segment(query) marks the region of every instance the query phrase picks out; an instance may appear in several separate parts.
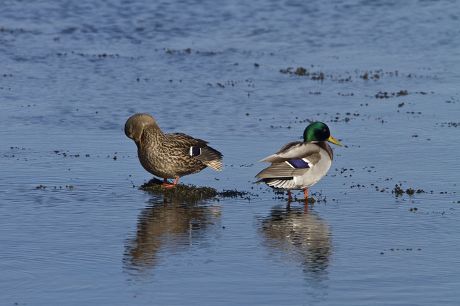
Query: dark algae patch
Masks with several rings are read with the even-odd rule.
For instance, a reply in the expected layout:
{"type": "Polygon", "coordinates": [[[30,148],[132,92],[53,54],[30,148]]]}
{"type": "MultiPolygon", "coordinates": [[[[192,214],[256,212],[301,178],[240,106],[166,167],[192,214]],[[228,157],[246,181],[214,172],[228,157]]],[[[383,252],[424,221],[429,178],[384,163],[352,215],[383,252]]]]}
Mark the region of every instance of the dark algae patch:
{"type": "Polygon", "coordinates": [[[397,92],[385,92],[379,91],[375,96],[375,98],[382,99],[387,99],[393,97],[397,97],[406,96],[410,93],[406,90],[401,90],[397,92]]]}
{"type": "MultiPolygon", "coordinates": [[[[326,203],[327,201],[326,196],[325,196],[320,192],[312,192],[307,199],[308,204],[322,203],[326,203]]],[[[275,195],[273,199],[289,201],[287,196],[287,192],[285,190],[279,189],[272,189],[275,195]]],[[[296,194],[296,190],[291,191],[292,197],[291,202],[305,204],[305,199],[303,196],[303,192],[301,192],[302,195],[298,195],[296,194]]]]}
{"type": "Polygon", "coordinates": [[[394,92],[380,91],[375,94],[374,97],[378,99],[387,99],[397,97],[402,97],[407,96],[410,94],[415,94],[424,95],[431,94],[435,93],[433,91],[429,92],[422,91],[414,92],[409,92],[406,90],[399,90],[401,91],[394,92]]]}
{"type": "Polygon", "coordinates": [[[162,185],[162,181],[157,179],[153,179],[148,182],[142,185],[139,189],[146,191],[156,194],[160,195],[164,195],[165,198],[169,198],[172,200],[178,201],[182,200],[190,202],[194,202],[211,199],[215,198],[218,194],[215,188],[208,187],[199,187],[192,185],[187,185],[179,184],[172,188],[164,188],[162,185]]]}
{"type": "Polygon", "coordinates": [[[218,191],[212,187],[189,185],[179,184],[172,188],[164,188],[161,180],[155,178],[139,187],[140,189],[149,192],[160,195],[175,201],[180,201],[195,202],[223,198],[241,198],[249,200],[255,195],[245,191],[229,190],[218,191]]]}
{"type": "Polygon", "coordinates": [[[440,125],[442,127],[451,127],[455,128],[460,127],[460,122],[443,122],[435,125],[440,125]]]}
{"type": "Polygon", "coordinates": [[[40,184],[35,187],[36,190],[46,190],[48,187],[48,190],[62,190],[64,189],[69,190],[73,190],[76,188],[72,185],[58,186],[48,186],[40,184]]]}
{"type": "Polygon", "coordinates": [[[415,194],[425,193],[426,192],[422,189],[420,189],[408,188],[404,190],[401,185],[402,184],[396,184],[392,191],[393,194],[397,197],[401,196],[405,194],[412,196],[415,194]]]}
{"type": "Polygon", "coordinates": [[[222,192],[218,192],[218,196],[221,198],[241,198],[245,199],[250,200],[252,195],[248,192],[243,191],[239,191],[235,189],[236,190],[223,190],[222,192]]]}
{"type": "Polygon", "coordinates": [[[298,67],[296,68],[290,67],[284,69],[280,69],[280,73],[301,76],[308,77],[312,80],[318,80],[323,81],[326,77],[325,73],[320,71],[310,71],[307,69],[303,67],[298,67]]]}
{"type": "MultiPolygon", "coordinates": [[[[312,80],[318,80],[322,81],[327,79],[333,81],[341,83],[352,82],[356,80],[360,80],[369,81],[369,80],[378,81],[382,80],[384,78],[392,78],[405,77],[409,78],[424,77],[422,76],[418,76],[413,73],[401,73],[398,71],[384,71],[380,69],[375,71],[371,70],[365,71],[356,70],[352,71],[346,71],[342,73],[327,73],[323,71],[314,71],[316,65],[309,65],[310,69],[301,66],[297,67],[289,67],[280,69],[279,72],[283,74],[293,75],[305,77],[309,78],[312,80]]],[[[408,94],[407,90],[402,90],[393,94],[399,96],[404,96],[408,94]]],[[[427,92],[417,92],[420,94],[427,94],[427,92]]],[[[388,99],[391,96],[387,96],[388,99]]]]}

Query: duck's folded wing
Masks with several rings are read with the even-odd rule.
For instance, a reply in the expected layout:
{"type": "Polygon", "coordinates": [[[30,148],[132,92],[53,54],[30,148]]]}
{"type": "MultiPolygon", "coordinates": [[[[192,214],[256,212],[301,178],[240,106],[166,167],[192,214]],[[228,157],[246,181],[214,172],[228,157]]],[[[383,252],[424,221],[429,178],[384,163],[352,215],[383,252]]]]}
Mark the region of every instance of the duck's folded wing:
{"type": "Polygon", "coordinates": [[[196,146],[201,147],[206,146],[208,142],[205,141],[201,139],[195,138],[186,134],[182,133],[172,133],[170,134],[166,134],[167,139],[168,138],[166,142],[169,143],[173,143],[179,146],[186,148],[190,146],[196,146]]]}
{"type": "Polygon", "coordinates": [[[208,166],[218,171],[222,170],[222,159],[223,155],[218,151],[208,145],[208,142],[201,139],[194,138],[188,135],[181,133],[173,133],[167,135],[168,139],[167,143],[174,146],[184,154],[188,155],[199,160],[208,166]]]}
{"type": "Polygon", "coordinates": [[[278,152],[267,157],[261,160],[263,162],[278,163],[286,161],[293,159],[297,159],[306,158],[310,160],[309,156],[313,156],[311,162],[317,163],[316,158],[319,158],[320,147],[313,143],[307,143],[298,141],[300,142],[292,142],[287,144],[281,148],[278,152]]]}
{"type": "Polygon", "coordinates": [[[268,167],[264,169],[256,175],[256,178],[263,180],[269,178],[291,178],[295,176],[301,176],[310,170],[310,165],[306,161],[299,159],[294,160],[277,163],[274,163],[268,167]]]}

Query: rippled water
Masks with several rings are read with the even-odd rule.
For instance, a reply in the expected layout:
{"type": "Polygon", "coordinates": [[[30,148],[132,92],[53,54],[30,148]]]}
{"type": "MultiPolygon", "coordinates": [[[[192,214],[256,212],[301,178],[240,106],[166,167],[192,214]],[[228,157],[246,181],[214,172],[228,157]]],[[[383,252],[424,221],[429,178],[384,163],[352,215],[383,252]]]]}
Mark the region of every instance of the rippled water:
{"type": "Polygon", "coordinates": [[[30,2],[4,0],[0,14],[0,162],[2,175],[0,179],[0,305],[206,305],[287,305],[457,305],[460,301],[459,219],[459,152],[460,82],[460,5],[455,1],[187,1],[103,1],[30,2]],[[209,170],[181,179],[185,183],[251,192],[250,198],[224,198],[196,203],[172,200],[136,188],[151,178],[138,163],[135,145],[123,135],[123,123],[133,112],[150,112],[165,131],[181,131],[206,140],[225,154],[225,171],[218,173],[209,170]],[[299,139],[308,119],[325,121],[347,147],[334,147],[336,158],[328,175],[310,191],[318,202],[306,210],[299,202],[287,207],[285,198],[264,186],[252,184],[254,175],[265,165],[256,162],[288,142],[299,139]],[[391,193],[396,185],[422,191],[413,195],[391,193]],[[307,75],[293,74],[299,66],[307,69],[307,75]]]}

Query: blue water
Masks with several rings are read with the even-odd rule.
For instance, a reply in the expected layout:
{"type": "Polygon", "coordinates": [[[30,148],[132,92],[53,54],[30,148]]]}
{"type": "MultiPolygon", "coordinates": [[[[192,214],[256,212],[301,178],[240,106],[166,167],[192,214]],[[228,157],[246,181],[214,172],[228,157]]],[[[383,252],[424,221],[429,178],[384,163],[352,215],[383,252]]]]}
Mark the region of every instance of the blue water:
{"type": "Polygon", "coordinates": [[[460,52],[460,3],[453,1],[264,1],[155,1],[91,1],[41,2],[4,1],[0,13],[0,248],[0,305],[399,305],[456,305],[460,304],[459,184],[460,52]],[[225,171],[218,173],[207,169],[198,174],[182,178],[182,183],[251,192],[250,200],[230,197],[200,202],[171,201],[137,188],[152,177],[138,163],[135,144],[122,133],[125,120],[135,112],[150,112],[165,131],[186,133],[206,140],[224,154],[225,171]],[[334,147],[335,159],[328,176],[310,190],[318,201],[307,209],[299,202],[286,207],[286,198],[261,185],[254,185],[254,175],[265,166],[257,161],[279,149],[285,143],[300,139],[307,119],[324,121],[347,147],[334,147]],[[392,194],[395,184],[425,191],[412,196],[392,194]],[[279,72],[290,67],[304,67],[312,74],[305,76],[279,72]],[[322,74],[322,80],[311,79],[322,74]]]}

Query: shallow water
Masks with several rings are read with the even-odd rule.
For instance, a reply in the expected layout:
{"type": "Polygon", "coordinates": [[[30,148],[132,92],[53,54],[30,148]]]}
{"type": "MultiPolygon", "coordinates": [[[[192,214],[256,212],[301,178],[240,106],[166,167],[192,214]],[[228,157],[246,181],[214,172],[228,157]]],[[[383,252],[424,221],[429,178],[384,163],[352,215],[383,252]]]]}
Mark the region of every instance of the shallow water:
{"type": "Polygon", "coordinates": [[[91,1],[41,2],[5,1],[0,14],[0,152],[2,176],[0,180],[0,305],[106,305],[232,305],[236,304],[279,305],[457,305],[460,300],[459,188],[460,168],[458,163],[460,103],[460,41],[458,32],[460,5],[455,1],[330,1],[276,1],[228,2],[202,1],[172,2],[127,1],[95,2],[91,1]],[[250,199],[228,198],[192,203],[171,201],[136,188],[152,177],[139,166],[134,145],[123,133],[124,122],[134,111],[154,114],[163,130],[184,132],[206,140],[225,154],[225,171],[218,173],[209,170],[181,179],[185,183],[251,192],[250,199]],[[287,142],[299,139],[308,119],[325,121],[347,147],[334,147],[335,159],[328,176],[310,190],[318,201],[306,211],[300,202],[287,207],[285,198],[264,186],[251,184],[264,165],[256,162],[287,142]],[[412,195],[391,193],[396,185],[425,191],[412,195]],[[306,67],[310,74],[305,76],[279,72],[288,68],[306,67]]]}

